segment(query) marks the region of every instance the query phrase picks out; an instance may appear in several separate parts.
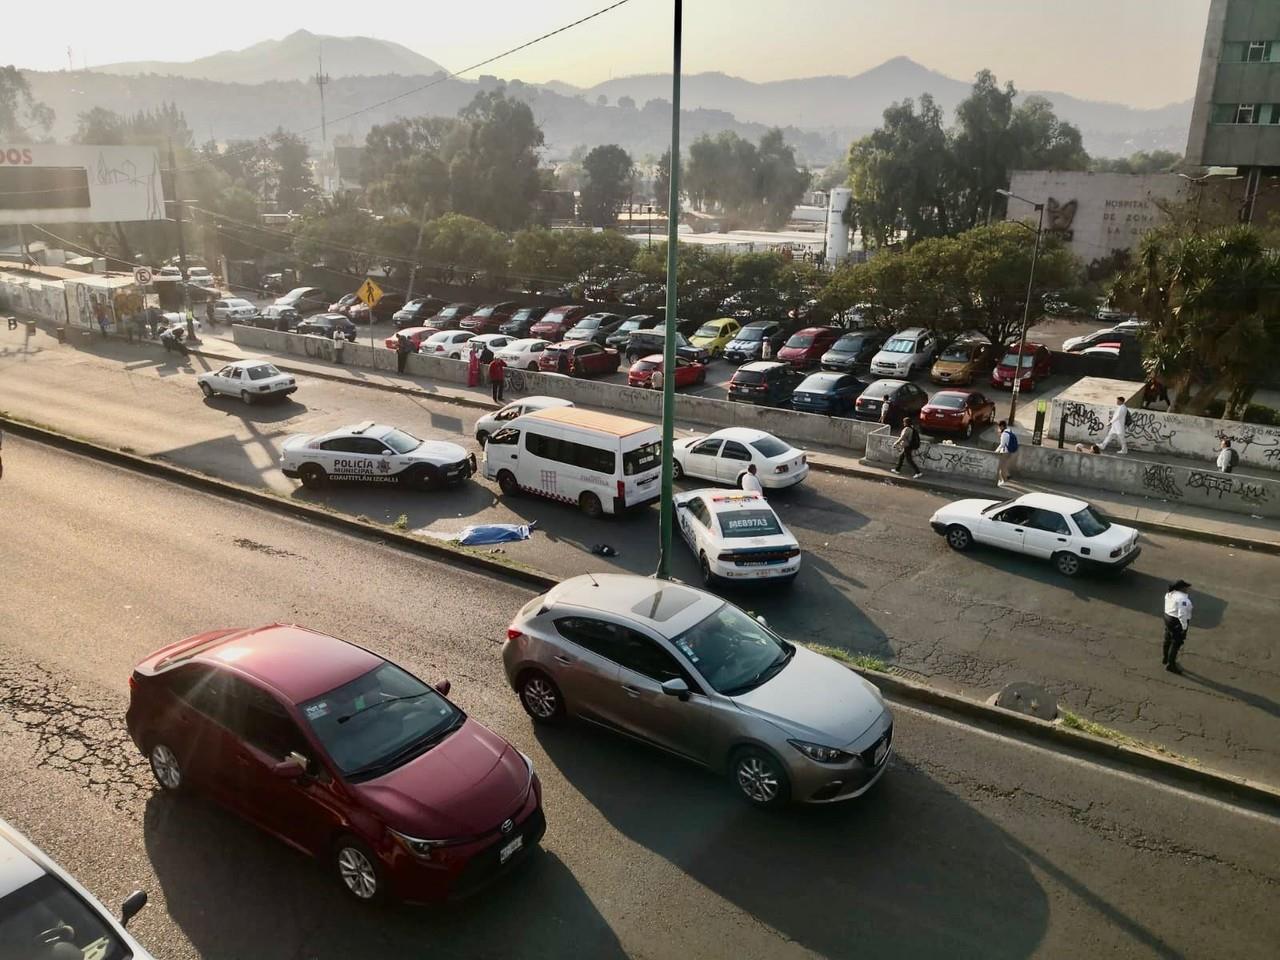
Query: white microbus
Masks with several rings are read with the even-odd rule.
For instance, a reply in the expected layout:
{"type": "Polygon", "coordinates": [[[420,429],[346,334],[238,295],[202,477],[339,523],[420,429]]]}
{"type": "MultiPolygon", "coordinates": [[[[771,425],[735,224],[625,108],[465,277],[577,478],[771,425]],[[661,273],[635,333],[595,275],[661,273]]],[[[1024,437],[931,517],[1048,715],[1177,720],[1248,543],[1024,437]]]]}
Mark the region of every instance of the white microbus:
{"type": "Polygon", "coordinates": [[[641,421],[572,407],[551,407],[517,417],[489,436],[484,449],[483,476],[497,481],[504,494],[533,493],[576,505],[591,517],[615,513],[656,500],[660,497],[661,435],[658,427],[641,421]]]}

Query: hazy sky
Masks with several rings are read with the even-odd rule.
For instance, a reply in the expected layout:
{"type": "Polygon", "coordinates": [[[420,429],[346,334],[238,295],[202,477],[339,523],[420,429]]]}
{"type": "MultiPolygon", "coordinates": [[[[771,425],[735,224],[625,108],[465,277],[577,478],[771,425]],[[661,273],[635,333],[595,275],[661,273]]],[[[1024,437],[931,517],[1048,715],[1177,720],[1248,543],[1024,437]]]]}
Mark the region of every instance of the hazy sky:
{"type": "MultiPolygon", "coordinates": [[[[963,80],[985,66],[1024,89],[1054,89],[1084,97],[1153,106],[1186,99],[1193,93],[1209,0],[689,0],[685,5],[685,71],[716,70],[756,80],[858,72],[901,54],[963,80]]],[[[300,28],[323,34],[372,36],[396,40],[454,71],[606,5],[609,0],[485,0],[382,3],[373,8],[334,0],[220,0],[193,16],[190,4],[178,12],[156,7],[145,13],[98,1],[59,0],[56,22],[39,18],[31,4],[21,4],[21,23],[0,33],[0,62],[38,69],[63,69],[71,45],[76,65],[128,60],[186,60],[284,35],[300,28]],[[362,8],[377,14],[362,21],[362,8]]],[[[486,72],[532,81],[558,79],[584,86],[619,75],[668,70],[671,0],[631,0],[626,5],[582,27],[502,61],[486,72]]]]}

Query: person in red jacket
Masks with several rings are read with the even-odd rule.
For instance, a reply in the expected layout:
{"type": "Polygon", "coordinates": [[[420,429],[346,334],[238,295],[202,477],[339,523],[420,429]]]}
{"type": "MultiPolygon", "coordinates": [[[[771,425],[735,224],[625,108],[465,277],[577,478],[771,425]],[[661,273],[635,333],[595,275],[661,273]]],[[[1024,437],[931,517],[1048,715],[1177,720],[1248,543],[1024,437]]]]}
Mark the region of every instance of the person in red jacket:
{"type": "Polygon", "coordinates": [[[497,403],[504,403],[505,370],[506,364],[500,357],[495,355],[487,367],[487,374],[490,382],[493,400],[497,403]]]}

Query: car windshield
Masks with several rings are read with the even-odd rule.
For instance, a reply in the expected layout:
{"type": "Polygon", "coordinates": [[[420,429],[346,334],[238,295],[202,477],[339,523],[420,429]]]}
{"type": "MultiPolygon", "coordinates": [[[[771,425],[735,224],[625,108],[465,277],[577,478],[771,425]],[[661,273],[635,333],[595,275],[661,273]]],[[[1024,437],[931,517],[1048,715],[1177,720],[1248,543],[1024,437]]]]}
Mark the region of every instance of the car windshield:
{"type": "Polygon", "coordinates": [[[857,352],[861,350],[865,339],[864,337],[843,337],[836,342],[831,349],[835,352],[857,352]]]}
{"type": "Polygon", "coordinates": [[[763,509],[761,510],[734,510],[719,514],[718,518],[722,533],[727,538],[737,538],[778,535],[782,531],[773,510],[763,509]]]}
{"type": "Polygon", "coordinates": [[[644,372],[660,368],[662,362],[643,359],[635,363],[632,369],[636,372],[644,372]]]}
{"type": "Polygon", "coordinates": [[[738,608],[726,603],[706,618],[673,640],[674,644],[718,693],[731,696],[744,693],[765,682],[784,667],[794,653],[794,648],[780,640],[760,624],[738,608]]]}
{"type": "Polygon", "coordinates": [[[765,379],[765,375],[763,371],[738,369],[733,375],[731,379],[731,383],[749,384],[756,384],[763,383],[765,379]]]}
{"type": "Polygon", "coordinates": [[[772,436],[765,436],[750,442],[750,445],[767,458],[772,458],[789,453],[794,448],[772,436]]]}
{"type": "Polygon", "coordinates": [[[948,347],[941,355],[941,360],[964,362],[969,360],[972,347],[961,345],[948,347]]]}
{"type": "Polygon", "coordinates": [[[619,327],[617,331],[619,333],[628,333],[640,329],[640,321],[636,320],[625,320],[619,327]]]}
{"type": "Polygon", "coordinates": [[[379,776],[419,755],[461,724],[466,716],[425,683],[393,664],[385,662],[362,676],[301,705],[302,714],[342,774],[355,778],[379,776]]]}
{"type": "Polygon", "coordinates": [[[1073,514],[1072,518],[1078,528],[1085,537],[1094,537],[1110,529],[1111,523],[1090,507],[1085,508],[1073,514]]]}
{"type": "Polygon", "coordinates": [[[784,345],[789,348],[806,348],[812,345],[815,339],[814,335],[805,333],[794,334],[784,345]]]}
{"type": "Polygon", "coordinates": [[[884,352],[897,353],[914,353],[916,344],[914,340],[907,338],[892,338],[883,347],[884,352]]]}
{"type": "MultiPolygon", "coordinates": [[[[1007,366],[1014,367],[1018,366],[1018,356],[1016,352],[1010,352],[1004,358],[1002,362],[1002,366],[1007,366]]],[[[1023,354],[1021,363],[1022,367],[1029,367],[1033,365],[1034,359],[1034,355],[1032,351],[1028,351],[1023,354]]]]}
{"type": "Polygon", "coordinates": [[[965,397],[957,394],[937,394],[930,400],[930,406],[951,409],[962,409],[965,403],[965,397]]]}
{"type": "Polygon", "coordinates": [[[439,315],[445,319],[451,319],[467,312],[467,307],[460,305],[448,306],[441,310],[439,315]]]}
{"type": "Polygon", "coordinates": [[[71,956],[93,957],[97,960],[122,960],[133,955],[99,914],[54,875],[45,874],[7,894],[0,902],[0,957],[19,959],[62,956],[57,950],[50,949],[51,944],[69,944],[71,956]]]}
{"type": "Polygon", "coordinates": [[[521,323],[532,318],[536,311],[536,308],[526,308],[515,311],[510,320],[515,323],[521,323]]]}
{"type": "Polygon", "coordinates": [[[720,336],[722,331],[721,328],[711,324],[703,324],[696,332],[696,336],[715,338],[720,336]]]}
{"type": "Polygon", "coordinates": [[[383,443],[398,454],[406,454],[419,447],[422,441],[403,431],[397,429],[393,429],[379,438],[383,443]]]}
{"type": "Polygon", "coordinates": [[[261,380],[275,377],[280,375],[280,371],[271,364],[259,364],[247,369],[248,375],[251,380],[261,380]]]}
{"type": "Polygon", "coordinates": [[[741,329],[736,336],[736,339],[751,342],[763,340],[766,334],[766,328],[748,326],[741,329]]]}
{"type": "Polygon", "coordinates": [[[658,468],[661,463],[661,444],[658,440],[640,446],[632,450],[624,452],[623,459],[624,475],[631,476],[658,468]]]}
{"type": "Polygon", "coordinates": [[[576,326],[579,329],[588,330],[598,328],[602,322],[602,318],[589,316],[579,321],[576,326]]]}

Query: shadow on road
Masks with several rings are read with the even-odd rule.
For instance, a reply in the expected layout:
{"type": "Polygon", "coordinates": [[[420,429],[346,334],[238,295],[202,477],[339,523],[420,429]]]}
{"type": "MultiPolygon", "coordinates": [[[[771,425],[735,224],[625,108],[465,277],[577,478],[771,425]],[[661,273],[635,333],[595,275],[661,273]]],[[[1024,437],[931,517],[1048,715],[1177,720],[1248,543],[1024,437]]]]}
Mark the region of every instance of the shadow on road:
{"type": "Polygon", "coordinates": [[[1266,696],[1248,691],[1210,678],[1199,672],[1184,668],[1183,676],[1201,686],[1260,710],[1274,718],[1280,719],[1280,704],[1266,696]]]}
{"type": "Polygon", "coordinates": [[[210,397],[201,397],[206,407],[219,410],[229,415],[252,423],[276,423],[289,420],[306,414],[309,408],[304,404],[289,397],[247,404],[238,398],[221,394],[210,397]]]}
{"type": "Polygon", "coordinates": [[[554,853],[539,851],[509,876],[463,903],[440,907],[365,907],[349,899],[319,865],[199,797],[173,797],[157,794],[149,798],[144,817],[145,844],[170,916],[205,960],[224,958],[344,960],[368,957],[564,957],[621,958],[625,955],[615,936],[572,874],[554,853]]]}

